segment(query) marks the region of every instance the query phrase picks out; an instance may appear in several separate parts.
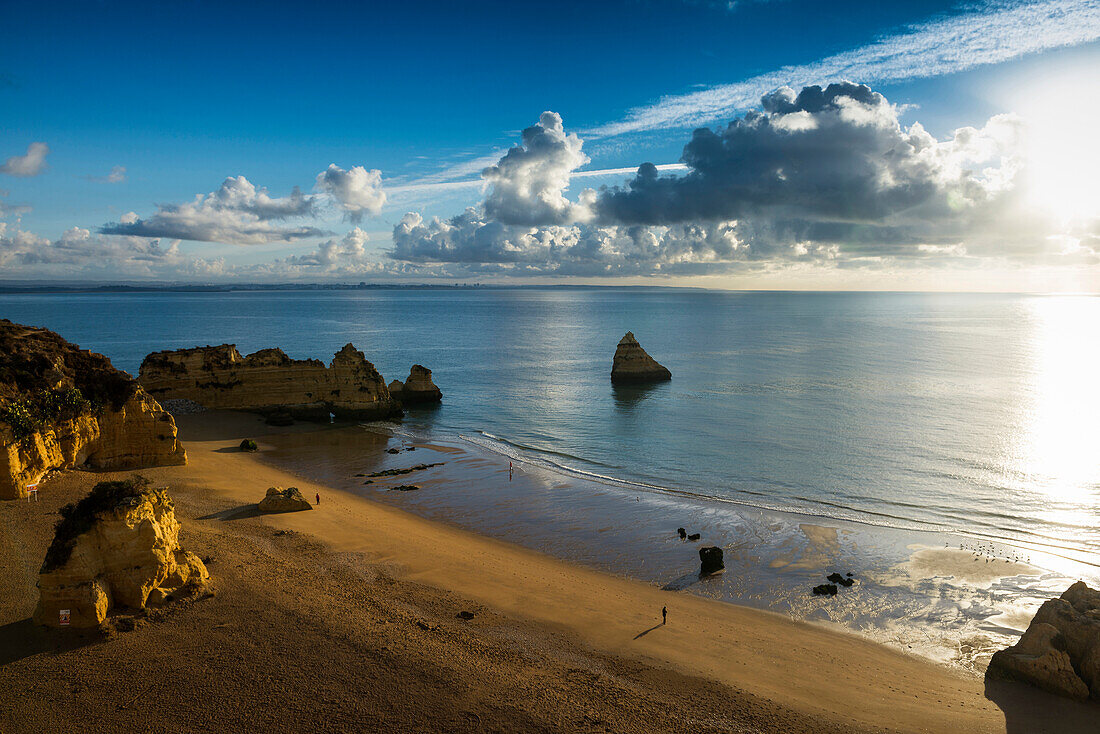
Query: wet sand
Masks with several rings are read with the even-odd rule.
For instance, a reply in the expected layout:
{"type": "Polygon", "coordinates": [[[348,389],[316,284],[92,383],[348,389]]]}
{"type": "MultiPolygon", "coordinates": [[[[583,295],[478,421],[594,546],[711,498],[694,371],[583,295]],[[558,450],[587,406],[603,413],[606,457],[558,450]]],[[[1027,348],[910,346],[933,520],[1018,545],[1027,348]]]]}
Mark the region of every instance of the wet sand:
{"type": "MultiPolygon", "coordinates": [[[[1068,703],[1014,684],[993,685],[856,637],[745,608],[581,568],[536,552],[413,516],[399,509],[295,476],[262,460],[268,431],[292,435],[300,445],[337,438],[323,427],[267,428],[252,415],[208,413],[179,419],[190,464],[142,472],[171,489],[184,528],[182,542],[200,555],[211,555],[218,595],[106,642],[59,637],[30,629],[35,569],[49,541],[52,508],[77,497],[106,476],[72,472],[44,486],[42,504],[6,503],[0,507],[0,552],[12,560],[0,575],[0,684],[8,694],[0,700],[0,732],[53,730],[83,722],[88,730],[241,730],[274,725],[293,730],[403,729],[407,730],[752,731],[1093,731],[1100,708],[1068,703]],[[322,503],[314,511],[263,517],[250,511],[269,486],[298,486],[308,498],[321,493],[322,503]],[[244,436],[260,443],[260,456],[234,450],[244,436]],[[454,618],[461,609],[476,612],[470,623],[454,618]],[[662,605],[669,607],[669,625],[658,625],[662,605]]],[[[432,481],[445,486],[446,466],[432,481]]],[[[418,464],[420,451],[403,455],[418,464]]]]}

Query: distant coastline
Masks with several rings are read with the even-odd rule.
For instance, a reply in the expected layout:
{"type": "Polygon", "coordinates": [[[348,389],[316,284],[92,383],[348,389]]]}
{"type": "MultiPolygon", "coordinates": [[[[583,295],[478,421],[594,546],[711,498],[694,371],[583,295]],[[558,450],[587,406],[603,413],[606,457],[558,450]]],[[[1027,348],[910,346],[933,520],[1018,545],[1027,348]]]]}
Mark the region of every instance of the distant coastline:
{"type": "Polygon", "coordinates": [[[104,293],[154,293],[158,292],[215,293],[268,291],[348,291],[377,290],[504,290],[521,289],[544,290],[608,290],[631,291],[665,290],[674,291],[702,291],[707,289],[696,287],[672,286],[600,285],[574,284],[570,285],[455,283],[255,283],[209,284],[168,283],[160,284],[105,283],[101,284],[66,282],[37,283],[32,281],[20,282],[0,282],[0,294],[73,293],[91,294],[104,293]]]}

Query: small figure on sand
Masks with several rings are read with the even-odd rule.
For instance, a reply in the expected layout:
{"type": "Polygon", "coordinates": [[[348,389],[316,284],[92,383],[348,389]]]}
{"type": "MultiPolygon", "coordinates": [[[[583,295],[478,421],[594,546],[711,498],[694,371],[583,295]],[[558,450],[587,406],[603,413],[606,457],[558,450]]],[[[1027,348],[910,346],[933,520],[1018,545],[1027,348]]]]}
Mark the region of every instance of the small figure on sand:
{"type": "Polygon", "coordinates": [[[667,606],[666,606],[662,608],[662,625],[667,624],[667,606]]]}
{"type": "Polygon", "coordinates": [[[513,477],[513,466],[511,461],[509,461],[509,480],[511,481],[513,477]]]}
{"type": "Polygon", "coordinates": [[[316,505],[319,505],[320,503],[320,496],[318,492],[316,495],[316,505]]]}

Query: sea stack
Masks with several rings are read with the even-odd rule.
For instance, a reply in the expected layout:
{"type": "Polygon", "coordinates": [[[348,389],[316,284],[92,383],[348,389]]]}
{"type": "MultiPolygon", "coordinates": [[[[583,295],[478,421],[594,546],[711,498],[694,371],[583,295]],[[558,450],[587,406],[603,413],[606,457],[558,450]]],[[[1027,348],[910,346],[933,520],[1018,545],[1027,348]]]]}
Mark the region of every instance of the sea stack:
{"type": "Polygon", "coordinates": [[[186,463],[186,454],[178,439],[174,419],[130,375],[113,367],[108,357],[82,349],[50,331],[0,320],[0,499],[16,499],[27,495],[27,485],[35,485],[51,471],[79,468],[118,470],[186,463]]]}
{"type": "Polygon", "coordinates": [[[397,380],[390,383],[389,388],[392,396],[404,405],[420,403],[436,403],[442,401],[442,391],[433,383],[431,370],[416,363],[411,369],[409,375],[404,384],[397,380]]]}
{"type": "Polygon", "coordinates": [[[151,489],[147,480],[134,476],[128,480],[99,483],[82,501],[61,508],[55,538],[47,551],[38,582],[40,598],[32,619],[36,624],[50,626],[93,627],[104,621],[109,611],[117,606],[138,610],[203,591],[209,581],[207,569],[197,556],[180,548],[178,540],[180,525],[175,517],[172,500],[163,489],[151,489]]]}
{"type": "Polygon", "coordinates": [[[672,376],[669,370],[657,362],[644,350],[631,332],[627,332],[618,344],[614,358],[611,376],[612,382],[620,384],[657,382],[670,380],[672,376]]]}
{"type": "Polygon", "coordinates": [[[375,420],[400,416],[401,411],[380,374],[351,343],[337,352],[328,366],[316,359],[292,360],[280,349],[268,348],[243,357],[233,344],[211,346],[152,353],[145,358],[139,371],[139,380],[149,393],[162,398],[191,400],[207,408],[252,411],[271,416],[289,416],[293,419],[328,421],[331,413],[342,419],[375,420]]]}

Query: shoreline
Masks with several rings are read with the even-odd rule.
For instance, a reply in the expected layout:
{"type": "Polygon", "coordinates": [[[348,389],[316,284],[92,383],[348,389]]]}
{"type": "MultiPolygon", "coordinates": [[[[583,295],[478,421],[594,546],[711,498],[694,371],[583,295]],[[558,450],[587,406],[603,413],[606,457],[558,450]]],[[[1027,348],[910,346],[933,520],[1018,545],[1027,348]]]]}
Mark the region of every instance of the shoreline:
{"type": "Polygon", "coordinates": [[[453,527],[546,553],[566,562],[650,584],[775,613],[847,633],[972,673],[982,674],[993,652],[1015,643],[1042,601],[1060,593],[1076,579],[1029,565],[1021,558],[1010,563],[1011,547],[999,548],[1001,558],[993,560],[994,550],[950,534],[887,528],[788,511],[780,511],[578,480],[510,455],[500,455],[464,438],[410,431],[382,424],[324,426],[324,439],[274,435],[260,458],[297,475],[453,527]],[[697,547],[717,544],[725,549],[727,574],[699,580],[697,547]],[[830,574],[855,571],[856,586],[830,598],[814,597],[810,591],[830,574]],[[371,472],[425,463],[446,465],[394,478],[368,478],[371,472]],[[683,543],[674,533],[678,525],[702,534],[700,541],[683,543]],[[425,491],[389,493],[387,486],[410,483],[423,485],[425,491]],[[422,450],[393,456],[382,452],[392,446],[419,446],[422,450]],[[515,459],[515,482],[509,479],[507,459],[515,459]]]}
{"type": "MultiPolygon", "coordinates": [[[[321,565],[347,558],[353,570],[399,586],[425,587],[450,600],[451,609],[475,604],[478,616],[499,617],[520,625],[524,634],[576,641],[586,650],[632,666],[642,666],[725,687],[732,700],[745,697],[763,707],[779,730],[958,731],[997,732],[1025,725],[1028,731],[1042,731],[1044,722],[1055,721],[1060,732],[1087,726],[1099,712],[1094,705],[1071,704],[1016,684],[990,684],[858,637],[752,608],[664,590],[642,582],[586,568],[506,542],[434,522],[395,507],[296,476],[262,459],[267,437],[293,435],[304,442],[325,434],[325,428],[312,426],[272,429],[250,414],[210,413],[180,417],[180,434],[189,454],[189,465],[142,471],[154,481],[168,483],[187,537],[253,531],[277,536],[283,530],[319,545],[321,565]],[[242,514],[271,486],[297,485],[308,498],[321,492],[321,505],[309,512],[251,517],[242,514]],[[239,452],[235,446],[246,436],[261,444],[261,456],[239,452]],[[200,503],[215,503],[223,509],[198,515],[200,503]],[[662,605],[669,607],[669,625],[658,625],[662,605]],[[795,716],[800,726],[779,723],[795,716]]],[[[20,675],[19,665],[43,656],[28,655],[0,668],[0,679],[20,675]]],[[[59,485],[97,481],[102,476],[74,472],[55,480],[59,485]]],[[[230,581],[231,570],[216,563],[211,569],[216,584],[230,581]]],[[[287,579],[275,579],[276,590],[285,597],[287,579]]],[[[197,609],[180,611],[171,618],[183,621],[197,609]]],[[[130,637],[98,647],[126,644],[130,637]]],[[[637,730],[653,730],[643,722],[637,730]]]]}
{"type": "MultiPolygon", "coordinates": [[[[459,594],[512,615],[521,615],[541,625],[565,627],[599,649],[672,666],[684,674],[703,676],[761,696],[795,704],[796,709],[813,715],[844,716],[858,705],[866,716],[869,698],[880,697],[873,715],[860,723],[885,726],[891,719],[919,723],[919,729],[944,730],[953,726],[978,731],[997,710],[984,698],[984,684],[979,680],[865,639],[856,634],[795,621],[778,614],[692,595],[675,594],[673,619],[689,614],[689,639],[707,644],[685,645],[680,639],[661,645],[655,637],[638,646],[631,632],[647,631],[661,606],[668,605],[670,593],[645,582],[590,569],[510,543],[471,532],[453,524],[424,519],[409,512],[284,471],[264,459],[264,436],[257,437],[262,449],[258,455],[241,455],[279,475],[294,477],[307,497],[319,491],[340,492],[337,509],[400,525],[404,543],[414,537],[478,552],[476,561],[448,554],[446,567],[440,559],[427,563],[391,549],[376,530],[369,541],[358,532],[341,532],[322,519],[325,512],[265,518],[280,526],[299,520],[310,524],[297,529],[309,532],[337,552],[363,552],[377,561],[400,564],[404,577],[459,594]],[[854,676],[849,669],[838,683],[835,669],[811,682],[801,676],[798,696],[788,688],[792,673],[801,667],[814,669],[821,658],[837,663],[850,656],[876,668],[875,673],[854,676]],[[578,601],[571,591],[580,587],[602,592],[630,602],[630,621],[618,620],[604,602],[578,601]],[[731,670],[726,661],[748,653],[770,669],[764,676],[759,669],[751,681],[731,670]],[[883,695],[879,681],[891,673],[898,677],[902,689],[924,681],[933,684],[921,694],[883,695]],[[747,652],[737,640],[745,628],[760,634],[747,652]],[[519,565],[544,571],[540,578],[514,571],[519,565]],[[972,720],[960,711],[964,708],[983,712],[972,720]],[[847,691],[846,700],[835,700],[838,686],[847,691]],[[776,654],[789,646],[798,649],[797,654],[776,654]],[[952,695],[963,694],[955,703],[948,703],[952,695]],[[927,705],[934,696],[937,704],[930,711],[927,705]],[[833,705],[819,705],[834,696],[833,705]],[[639,607],[653,608],[649,615],[639,607]],[[913,697],[922,705],[912,706],[913,697]]],[[[189,439],[193,423],[224,420],[215,414],[183,419],[180,432],[187,445],[200,449],[200,443],[189,439]]],[[[303,426],[298,436],[326,432],[326,427],[303,426]]],[[[231,448],[243,434],[239,429],[227,442],[231,448]]],[[[280,435],[266,426],[253,428],[280,435]]],[[[245,426],[254,416],[241,415],[245,426]]],[[[244,493],[233,493],[236,499],[246,500],[244,493]]]]}

